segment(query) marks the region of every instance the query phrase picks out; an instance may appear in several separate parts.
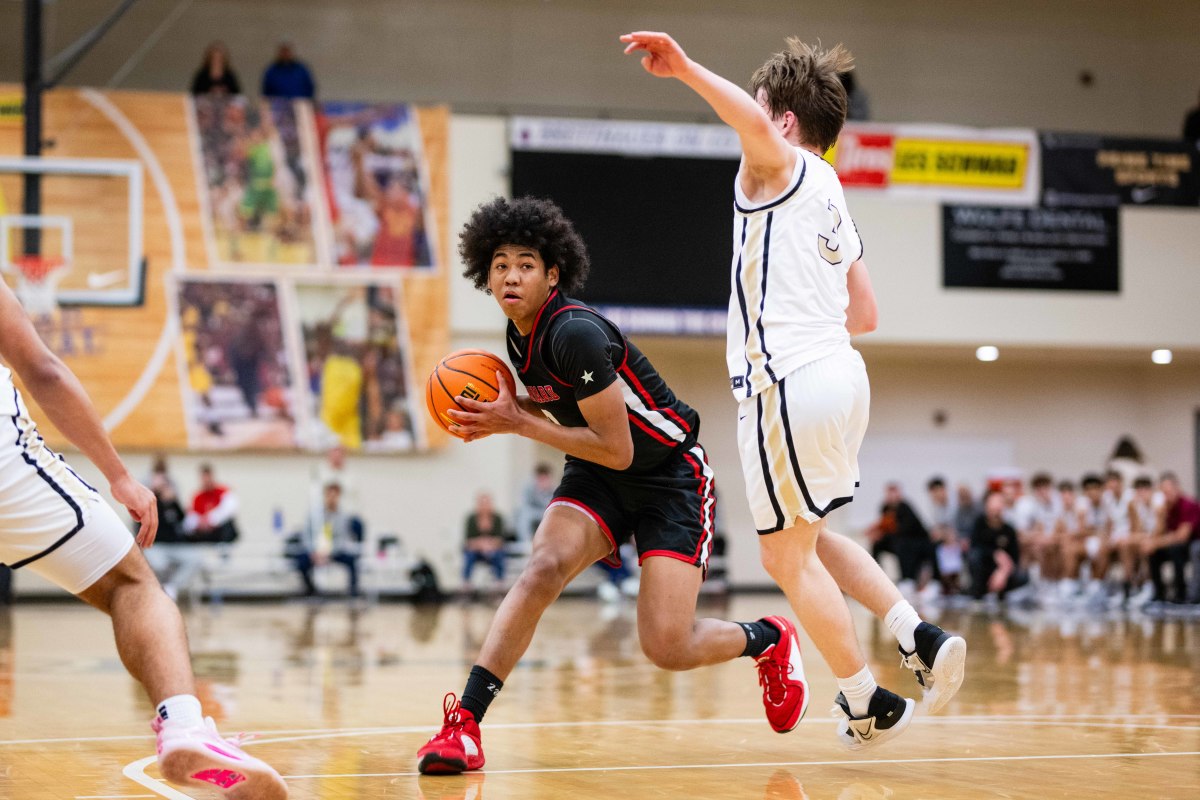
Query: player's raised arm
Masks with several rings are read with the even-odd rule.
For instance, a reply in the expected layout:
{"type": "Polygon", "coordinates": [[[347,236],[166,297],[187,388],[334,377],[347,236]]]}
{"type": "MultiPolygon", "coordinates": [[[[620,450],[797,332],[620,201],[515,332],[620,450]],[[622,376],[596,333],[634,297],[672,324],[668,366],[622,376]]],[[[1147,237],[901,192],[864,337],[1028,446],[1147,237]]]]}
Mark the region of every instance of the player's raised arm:
{"type": "MultiPolygon", "coordinates": [[[[745,167],[759,179],[766,182],[779,176],[786,180],[795,164],[796,153],[765,109],[742,88],[690,59],[676,41],[666,33],[641,31],[623,35],[619,39],[626,44],[625,53],[643,52],[642,64],[646,71],[658,77],[679,79],[703,98],[726,124],[730,125],[737,133],[742,145],[745,167]]],[[[786,111],[782,123],[795,125],[795,117],[786,111]]]]}
{"type": "Polygon", "coordinates": [[[109,482],[113,498],[127,507],[132,517],[142,523],[137,540],[144,548],[152,543],[157,529],[157,508],[153,493],[132,478],[113,446],[94,407],[76,376],[43,342],[9,287],[0,281],[0,354],[22,379],[29,392],[55,426],[99,468],[109,482]]]}

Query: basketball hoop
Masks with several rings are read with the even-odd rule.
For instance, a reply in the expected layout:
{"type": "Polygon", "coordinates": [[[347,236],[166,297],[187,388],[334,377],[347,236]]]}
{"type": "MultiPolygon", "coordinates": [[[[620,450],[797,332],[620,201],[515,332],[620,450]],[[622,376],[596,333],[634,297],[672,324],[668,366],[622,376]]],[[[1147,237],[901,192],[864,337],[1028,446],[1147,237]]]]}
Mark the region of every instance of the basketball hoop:
{"type": "Polygon", "coordinates": [[[13,257],[12,264],[18,272],[16,292],[18,298],[30,316],[39,317],[53,315],[57,308],[56,287],[63,274],[67,271],[65,261],[60,257],[26,254],[13,257]]]}

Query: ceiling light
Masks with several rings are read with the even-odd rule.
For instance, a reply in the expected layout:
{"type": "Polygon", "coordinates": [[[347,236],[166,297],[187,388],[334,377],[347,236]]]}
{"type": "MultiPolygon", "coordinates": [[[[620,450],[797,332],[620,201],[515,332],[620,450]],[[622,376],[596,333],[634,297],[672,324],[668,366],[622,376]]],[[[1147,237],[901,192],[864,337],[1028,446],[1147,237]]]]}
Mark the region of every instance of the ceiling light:
{"type": "Polygon", "coordinates": [[[996,361],[999,357],[999,351],[997,347],[988,345],[977,348],[976,353],[977,359],[984,362],[991,362],[996,361]]]}

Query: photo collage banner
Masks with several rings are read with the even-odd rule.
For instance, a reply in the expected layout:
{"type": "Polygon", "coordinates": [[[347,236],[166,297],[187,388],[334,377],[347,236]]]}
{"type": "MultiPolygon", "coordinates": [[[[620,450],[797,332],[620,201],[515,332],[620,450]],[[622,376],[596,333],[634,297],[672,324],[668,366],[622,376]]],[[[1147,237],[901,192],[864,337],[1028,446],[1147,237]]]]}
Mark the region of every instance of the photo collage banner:
{"type": "Polygon", "coordinates": [[[177,352],[188,447],[201,450],[324,449],[337,445],[359,452],[396,453],[419,451],[428,446],[423,418],[414,389],[414,349],[409,329],[425,330],[425,321],[411,319],[432,279],[444,279],[423,136],[416,109],[403,104],[253,100],[240,96],[189,97],[189,120],[207,268],[173,277],[171,290],[180,329],[177,352]],[[404,300],[408,289],[416,290],[416,302],[404,300]]]}

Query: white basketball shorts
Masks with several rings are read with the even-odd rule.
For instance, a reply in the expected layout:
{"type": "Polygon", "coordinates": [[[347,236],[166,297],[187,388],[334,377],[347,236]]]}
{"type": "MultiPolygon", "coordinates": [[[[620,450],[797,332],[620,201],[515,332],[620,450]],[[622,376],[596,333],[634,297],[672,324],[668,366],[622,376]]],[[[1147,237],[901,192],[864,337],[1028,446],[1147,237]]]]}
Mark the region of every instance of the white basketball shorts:
{"type": "Polygon", "coordinates": [[[0,417],[0,562],[14,569],[27,568],[73,594],[79,594],[114,567],[126,554],[134,543],[131,533],[97,492],[79,477],[62,458],[46,446],[22,404],[17,415],[0,417]]]}
{"type": "Polygon", "coordinates": [[[738,439],[749,502],[759,534],[769,534],[792,526],[798,516],[814,524],[832,510],[851,501],[859,480],[858,454],[868,424],[870,392],[865,365],[858,351],[848,349],[802,366],[762,392],[739,403],[738,439]]]}

